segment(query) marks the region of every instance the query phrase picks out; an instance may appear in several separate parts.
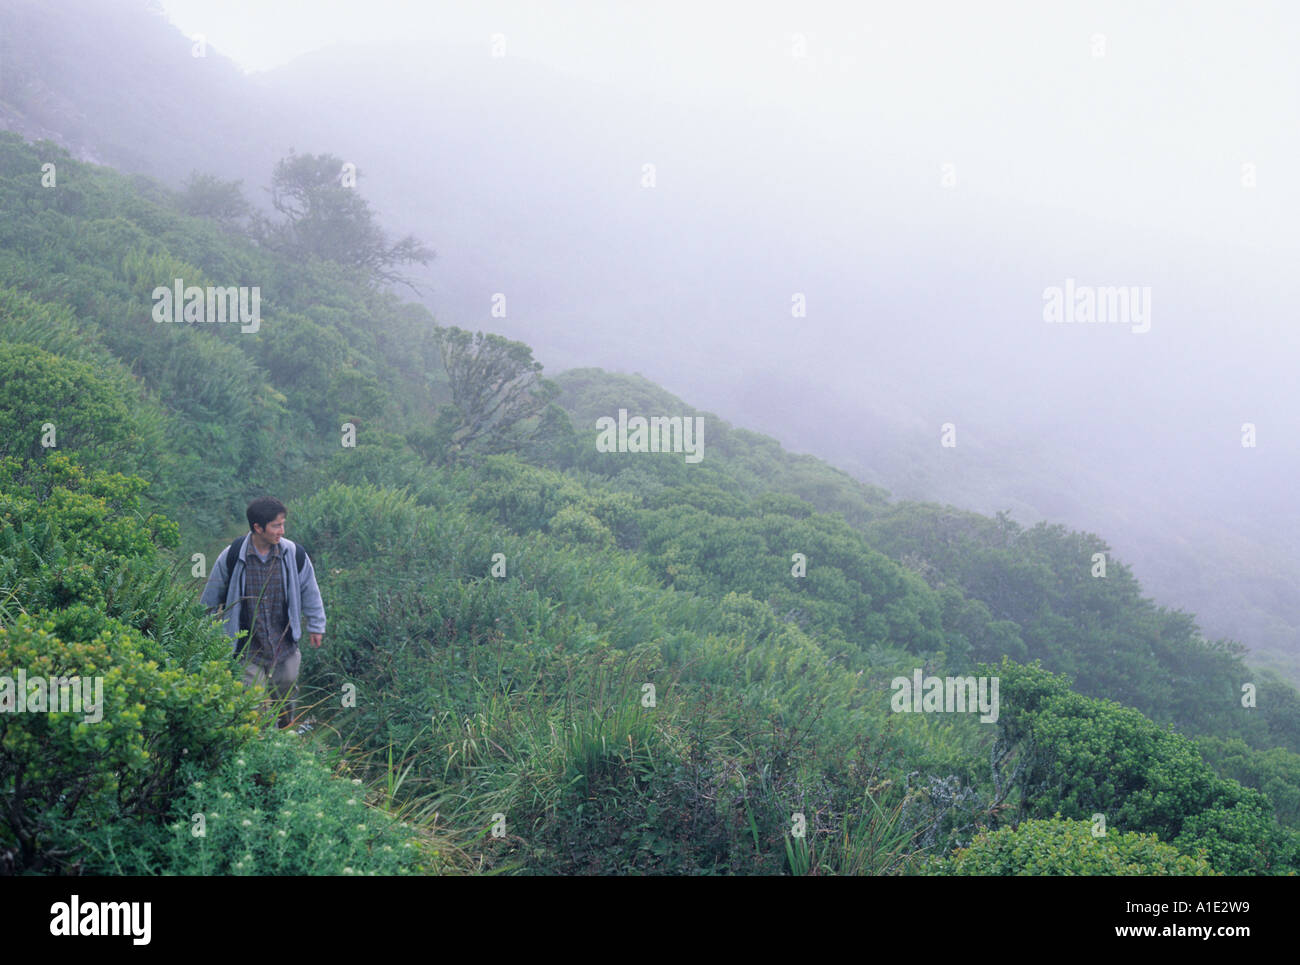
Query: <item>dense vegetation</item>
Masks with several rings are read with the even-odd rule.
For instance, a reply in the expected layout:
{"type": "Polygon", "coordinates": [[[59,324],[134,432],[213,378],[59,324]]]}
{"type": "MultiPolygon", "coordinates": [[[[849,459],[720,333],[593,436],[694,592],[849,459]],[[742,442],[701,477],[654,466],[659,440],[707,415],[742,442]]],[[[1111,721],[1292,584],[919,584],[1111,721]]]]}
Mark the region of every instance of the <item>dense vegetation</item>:
{"type": "Polygon", "coordinates": [[[619,412],[693,417],[696,411],[644,380],[582,369],[548,382],[525,345],[448,329],[384,290],[363,257],[335,260],[226,214],[241,211],[234,187],[196,179],[183,195],[74,161],[53,147],[0,134],[0,673],[105,673],[104,723],[81,723],[77,714],[0,714],[0,871],[118,873],[368,873],[509,870],[539,873],[1286,873],[1300,869],[1300,698],[1288,684],[1248,669],[1235,645],[1202,640],[1192,616],[1157,607],[1118,560],[1094,576],[1100,538],[932,506],[892,503],[884,492],[705,414],[704,457],[597,450],[594,420],[619,412]],[[311,551],[330,619],[325,647],[303,661],[311,734],[276,734],[232,675],[228,643],[196,603],[204,567],[242,526],[242,506],[264,492],[289,503],[289,535],[311,551]],[[1001,715],[894,713],[891,683],[922,674],[998,677],[1001,715]],[[156,322],[152,292],[174,284],[259,287],[261,325],[156,322]],[[222,198],[205,219],[194,194],[222,198]],[[57,184],[42,186],[43,163],[55,163],[57,184]]]}

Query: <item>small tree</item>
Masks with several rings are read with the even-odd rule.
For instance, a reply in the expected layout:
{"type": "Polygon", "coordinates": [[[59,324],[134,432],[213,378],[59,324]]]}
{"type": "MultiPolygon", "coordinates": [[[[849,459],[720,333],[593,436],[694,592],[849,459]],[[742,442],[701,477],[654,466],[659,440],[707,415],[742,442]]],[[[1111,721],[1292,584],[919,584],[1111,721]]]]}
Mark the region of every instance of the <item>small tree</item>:
{"type": "Polygon", "coordinates": [[[472,445],[490,451],[501,451],[531,439],[538,431],[544,413],[559,390],[555,384],[541,377],[542,365],[533,360],[531,349],[526,345],[494,334],[472,333],[453,327],[439,330],[437,336],[442,361],[449,379],[454,410],[444,407],[439,414],[439,424],[451,428],[446,440],[448,456],[453,457],[472,445]]]}
{"type": "MultiPolygon", "coordinates": [[[[415,287],[394,268],[412,262],[426,265],[435,254],[411,235],[390,244],[370,209],[346,177],[344,162],[334,155],[299,155],[292,153],[277,163],[272,179],[271,194],[272,205],[285,219],[277,224],[259,216],[254,220],[254,234],[260,244],[296,259],[311,256],[363,271],[372,280],[401,283],[415,287]]],[[[360,178],[360,171],[353,171],[353,178],[360,178]]]]}
{"type": "Polygon", "coordinates": [[[182,210],[189,215],[211,219],[226,227],[236,227],[250,214],[251,208],[242,191],[242,180],[224,181],[211,174],[192,172],[180,200],[182,210]]]}

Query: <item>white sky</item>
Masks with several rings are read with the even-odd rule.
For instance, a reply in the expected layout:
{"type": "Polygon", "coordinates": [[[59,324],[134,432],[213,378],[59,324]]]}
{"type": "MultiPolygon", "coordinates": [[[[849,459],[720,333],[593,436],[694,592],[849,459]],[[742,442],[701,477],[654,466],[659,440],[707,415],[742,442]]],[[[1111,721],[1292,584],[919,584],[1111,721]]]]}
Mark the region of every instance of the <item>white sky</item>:
{"type": "Polygon", "coordinates": [[[943,3],[917,4],[729,2],[416,2],[401,0],[160,0],[171,21],[188,34],[202,33],[212,46],[250,71],[267,70],[330,44],[417,44],[431,51],[446,43],[488,49],[492,34],[504,34],[509,54],[619,87],[702,101],[781,107],[848,145],[863,141],[872,126],[906,130],[910,146],[933,150],[934,165],[953,160],[966,187],[978,193],[1076,209],[1081,214],[1130,223],[1155,220],[1215,240],[1258,239],[1257,225],[1241,226],[1240,165],[1254,162],[1259,183],[1279,207],[1294,210],[1299,199],[1294,172],[1300,95],[1289,47],[1300,20],[1288,6],[1271,3],[943,3]],[[792,34],[806,38],[807,56],[791,57],[792,34]],[[1093,57],[1093,37],[1104,35],[1105,57],[1093,57]]]}

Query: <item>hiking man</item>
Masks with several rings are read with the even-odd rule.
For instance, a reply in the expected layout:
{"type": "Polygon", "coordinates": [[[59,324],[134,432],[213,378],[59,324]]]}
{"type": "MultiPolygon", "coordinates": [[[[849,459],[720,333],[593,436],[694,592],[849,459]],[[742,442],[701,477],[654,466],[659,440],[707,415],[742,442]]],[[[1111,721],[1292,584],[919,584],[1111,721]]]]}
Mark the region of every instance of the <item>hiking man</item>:
{"type": "Polygon", "coordinates": [[[286,507],[277,500],[266,496],[249,503],[246,513],[250,531],[222,551],[213,567],[200,601],[211,613],[224,612],[225,632],[236,640],[241,630],[249,634],[235,646],[236,655],[242,654],[245,663],[244,686],[265,686],[274,700],[285,704],[277,724],[282,729],[292,722],[296,712],[298,676],[301,658],[298,642],[302,636],[304,619],[313,648],[320,648],[326,626],[324,608],[311,561],[303,548],[284,537],[286,507]]]}

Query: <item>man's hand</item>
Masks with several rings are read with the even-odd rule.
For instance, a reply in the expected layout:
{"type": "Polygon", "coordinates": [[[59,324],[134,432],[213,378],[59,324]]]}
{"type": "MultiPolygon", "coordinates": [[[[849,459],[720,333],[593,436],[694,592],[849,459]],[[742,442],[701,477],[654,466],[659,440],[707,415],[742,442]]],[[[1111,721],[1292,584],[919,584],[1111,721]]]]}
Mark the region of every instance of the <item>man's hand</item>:
{"type": "Polygon", "coordinates": [[[319,633],[311,633],[309,634],[311,645],[315,648],[321,647],[323,640],[323,634],[319,633]]]}

